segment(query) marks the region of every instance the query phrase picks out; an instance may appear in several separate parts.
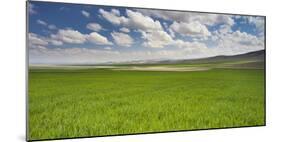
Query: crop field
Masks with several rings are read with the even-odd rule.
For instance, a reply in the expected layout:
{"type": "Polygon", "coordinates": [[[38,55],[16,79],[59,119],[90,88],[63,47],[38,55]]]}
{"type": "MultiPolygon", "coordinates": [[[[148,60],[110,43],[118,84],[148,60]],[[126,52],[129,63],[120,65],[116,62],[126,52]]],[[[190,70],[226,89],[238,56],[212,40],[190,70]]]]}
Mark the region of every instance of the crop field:
{"type": "Polygon", "coordinates": [[[38,67],[29,69],[29,94],[28,98],[29,128],[29,139],[49,139],[69,137],[80,137],[154,132],[186,130],[248,126],[264,125],[264,68],[256,68],[257,63],[255,63],[255,68],[246,68],[242,65],[222,64],[219,67],[209,68],[214,65],[192,65],[193,68],[186,70],[189,65],[175,65],[174,69],[171,65],[161,65],[140,70],[140,67],[123,66],[119,68],[71,68],[50,67],[42,68],[38,67]],[[197,67],[204,67],[204,70],[191,70],[197,67]],[[178,70],[176,69],[186,67],[185,69],[178,70]]]}

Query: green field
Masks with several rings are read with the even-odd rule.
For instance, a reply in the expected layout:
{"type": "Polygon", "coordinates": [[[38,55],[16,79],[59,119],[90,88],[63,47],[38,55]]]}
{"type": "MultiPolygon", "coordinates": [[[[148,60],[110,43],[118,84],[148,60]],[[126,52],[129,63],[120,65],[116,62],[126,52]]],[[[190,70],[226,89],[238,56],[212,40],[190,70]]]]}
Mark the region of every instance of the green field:
{"type": "Polygon", "coordinates": [[[140,133],[214,128],[264,125],[264,69],[226,68],[214,68],[203,71],[152,71],[122,70],[86,68],[67,69],[63,68],[30,68],[29,73],[29,139],[49,139],[69,137],[78,137],[140,133]]]}

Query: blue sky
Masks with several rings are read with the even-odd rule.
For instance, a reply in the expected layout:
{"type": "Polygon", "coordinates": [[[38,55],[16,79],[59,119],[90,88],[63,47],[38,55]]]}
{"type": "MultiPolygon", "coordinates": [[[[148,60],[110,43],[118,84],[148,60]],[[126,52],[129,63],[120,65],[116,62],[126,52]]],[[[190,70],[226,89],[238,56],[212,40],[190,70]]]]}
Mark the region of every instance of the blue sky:
{"type": "Polygon", "coordinates": [[[29,60],[31,64],[76,64],[115,62],[119,62],[139,60],[187,59],[208,57],[220,55],[232,55],[245,53],[264,49],[264,17],[214,14],[159,10],[143,9],[89,5],[85,5],[58,3],[50,3],[46,2],[30,1],[28,6],[29,20],[28,46],[29,50],[29,60]]]}

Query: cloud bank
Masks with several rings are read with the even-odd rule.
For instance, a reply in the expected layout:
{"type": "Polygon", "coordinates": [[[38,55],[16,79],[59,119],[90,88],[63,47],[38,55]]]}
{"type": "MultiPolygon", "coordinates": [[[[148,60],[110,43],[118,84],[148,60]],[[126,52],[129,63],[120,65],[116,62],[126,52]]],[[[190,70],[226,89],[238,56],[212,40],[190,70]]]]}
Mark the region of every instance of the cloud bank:
{"type": "MultiPolygon", "coordinates": [[[[215,14],[158,10],[123,8],[95,8],[86,10],[82,7],[77,9],[80,13],[81,19],[86,19],[78,27],[75,22],[66,24],[65,28],[62,24],[58,27],[52,19],[36,19],[30,22],[39,27],[34,30],[31,28],[33,32],[29,32],[28,37],[29,55],[31,63],[49,64],[64,63],[94,63],[117,62],[137,60],[185,59],[200,58],[222,55],[232,55],[245,53],[264,49],[264,18],[252,16],[240,16],[215,14]],[[91,15],[89,11],[97,14],[91,15]]],[[[40,5],[29,4],[29,12],[31,16],[39,14],[40,5]]],[[[44,11],[40,11],[40,14],[44,14],[44,11]]]]}

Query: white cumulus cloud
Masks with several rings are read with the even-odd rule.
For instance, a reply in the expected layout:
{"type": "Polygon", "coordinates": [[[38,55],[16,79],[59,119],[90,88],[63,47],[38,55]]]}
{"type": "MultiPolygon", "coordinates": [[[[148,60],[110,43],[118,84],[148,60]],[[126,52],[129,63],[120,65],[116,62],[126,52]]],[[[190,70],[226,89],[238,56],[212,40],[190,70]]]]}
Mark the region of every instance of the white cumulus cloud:
{"type": "Polygon", "coordinates": [[[127,33],[129,33],[131,31],[127,28],[123,27],[119,29],[121,30],[120,31],[127,33]]]}
{"type": "Polygon", "coordinates": [[[265,34],[263,33],[264,31],[265,20],[264,17],[255,17],[251,16],[249,17],[248,18],[248,22],[251,24],[256,25],[254,26],[258,29],[257,30],[260,34],[262,36],[265,34]]]}
{"type": "Polygon", "coordinates": [[[59,40],[51,39],[52,38],[48,39],[49,40],[47,41],[53,45],[58,46],[63,45],[63,42],[59,40]]]}
{"type": "Polygon", "coordinates": [[[172,37],[164,31],[155,31],[151,32],[142,32],[142,38],[144,38],[145,39],[144,46],[154,48],[162,48],[169,44],[170,44],[171,41],[173,41],[172,37]]]}
{"type": "Polygon", "coordinates": [[[52,33],[51,38],[54,39],[67,43],[71,43],[80,44],[85,42],[86,40],[86,39],[85,35],[76,30],[68,29],[60,29],[57,34],[53,34],[52,33]]]}
{"type": "Polygon", "coordinates": [[[204,25],[208,25],[223,24],[233,25],[234,24],[234,20],[233,20],[231,15],[215,14],[198,13],[192,12],[178,11],[174,11],[156,10],[142,9],[138,9],[136,10],[146,15],[151,16],[177,22],[183,22],[187,23],[197,21],[204,25]]]}
{"type": "Polygon", "coordinates": [[[123,16],[121,16],[118,10],[114,9],[110,11],[106,11],[102,9],[99,10],[103,18],[112,23],[112,24],[125,26],[125,27],[133,29],[146,31],[151,30],[162,30],[162,27],[159,21],[155,20],[148,16],[146,16],[141,13],[126,9],[126,11],[127,17],[123,16]]]}
{"type": "Polygon", "coordinates": [[[175,32],[179,33],[183,35],[194,37],[199,36],[203,37],[210,36],[211,34],[205,25],[203,25],[200,23],[196,21],[194,22],[186,23],[180,22],[182,23],[175,22],[172,24],[171,24],[170,28],[175,32]]]}
{"type": "Polygon", "coordinates": [[[82,10],[81,13],[82,15],[88,18],[90,17],[90,13],[84,10],[82,10]]]}
{"type": "Polygon", "coordinates": [[[87,34],[87,38],[90,42],[100,45],[112,45],[112,43],[105,37],[95,32],[90,33],[88,36],[87,34]]]}
{"type": "Polygon", "coordinates": [[[35,6],[31,3],[28,3],[28,10],[29,14],[36,14],[38,12],[35,10],[35,6]]]}
{"type": "Polygon", "coordinates": [[[233,32],[225,33],[214,32],[212,36],[214,37],[213,39],[216,44],[216,46],[210,51],[214,52],[219,55],[232,55],[245,53],[264,49],[264,41],[263,37],[259,37],[249,34],[245,32],[237,31],[233,32]]]}
{"type": "Polygon", "coordinates": [[[131,46],[132,45],[134,41],[132,37],[130,37],[130,35],[124,33],[118,32],[112,32],[111,35],[115,43],[120,46],[127,47],[131,46]]]}
{"type": "Polygon", "coordinates": [[[86,27],[91,30],[94,31],[98,32],[99,31],[103,29],[101,25],[97,23],[89,23],[89,25],[88,23],[86,27]]]}
{"type": "Polygon", "coordinates": [[[49,27],[48,28],[51,30],[56,30],[57,28],[55,25],[51,24],[47,26],[49,27]]]}
{"type": "Polygon", "coordinates": [[[28,33],[28,42],[31,47],[40,46],[38,45],[43,46],[48,45],[48,42],[42,37],[34,33],[28,33]]]}
{"type": "Polygon", "coordinates": [[[99,12],[103,18],[104,18],[108,21],[112,23],[112,24],[119,25],[126,22],[128,19],[126,17],[118,15],[121,13],[117,10],[115,9],[114,9],[109,12],[104,10],[105,9],[99,9],[99,12]]]}
{"type": "Polygon", "coordinates": [[[37,23],[44,26],[47,26],[47,23],[45,21],[39,19],[38,18],[37,23]]]}
{"type": "Polygon", "coordinates": [[[42,20],[38,19],[36,22],[41,25],[46,27],[51,30],[55,30],[58,28],[53,24],[49,24],[46,22],[42,20]]]}
{"type": "Polygon", "coordinates": [[[145,31],[154,30],[162,30],[162,27],[159,21],[155,20],[148,16],[144,16],[144,15],[138,12],[133,12],[135,11],[129,10],[127,8],[126,12],[128,16],[128,18],[127,23],[124,24],[131,28],[145,31]]]}

